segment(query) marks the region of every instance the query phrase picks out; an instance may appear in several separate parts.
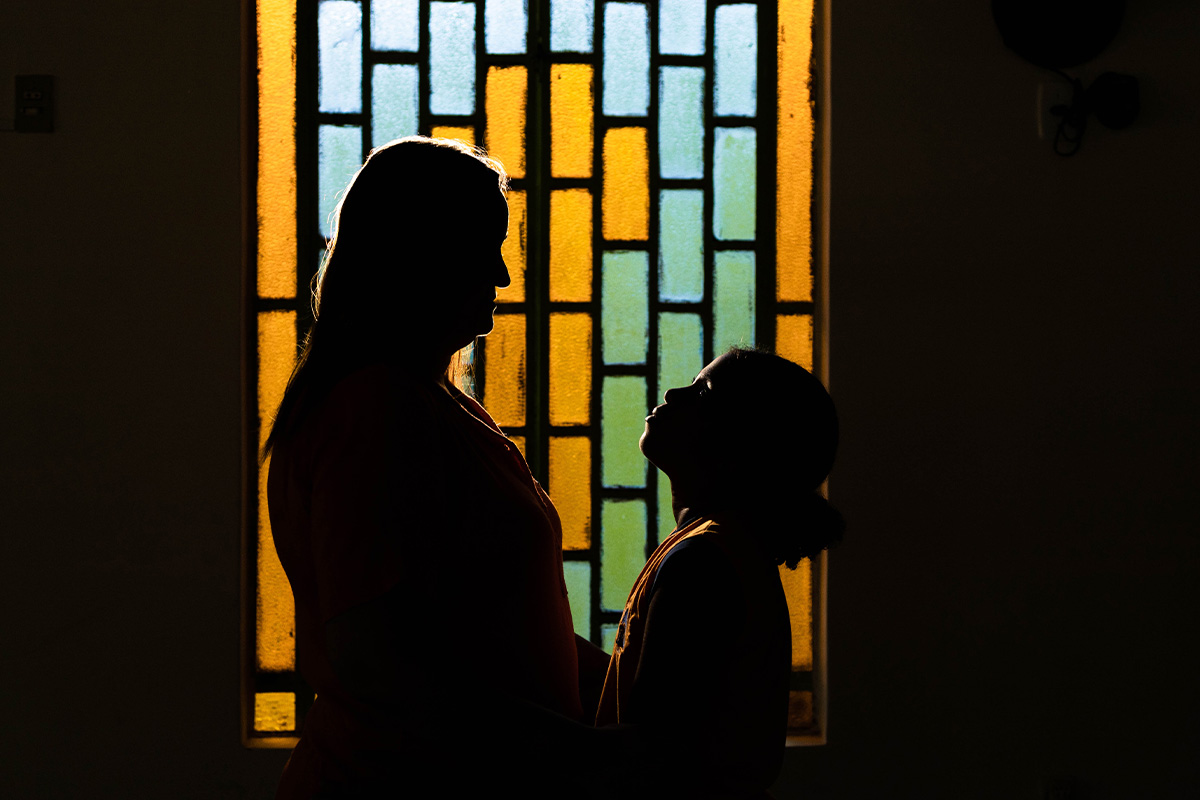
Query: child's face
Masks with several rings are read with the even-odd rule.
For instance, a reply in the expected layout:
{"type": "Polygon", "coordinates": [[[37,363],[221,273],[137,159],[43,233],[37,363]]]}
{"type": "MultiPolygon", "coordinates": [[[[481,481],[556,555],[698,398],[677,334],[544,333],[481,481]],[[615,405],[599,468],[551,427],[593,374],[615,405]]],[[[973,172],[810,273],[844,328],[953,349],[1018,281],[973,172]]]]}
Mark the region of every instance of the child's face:
{"type": "Polygon", "coordinates": [[[667,390],[664,397],[664,403],[655,407],[646,419],[646,426],[639,443],[644,456],[674,480],[682,478],[690,471],[701,467],[708,444],[717,422],[711,398],[715,386],[719,387],[721,379],[721,365],[727,356],[721,356],[702,369],[691,385],[667,390]]]}

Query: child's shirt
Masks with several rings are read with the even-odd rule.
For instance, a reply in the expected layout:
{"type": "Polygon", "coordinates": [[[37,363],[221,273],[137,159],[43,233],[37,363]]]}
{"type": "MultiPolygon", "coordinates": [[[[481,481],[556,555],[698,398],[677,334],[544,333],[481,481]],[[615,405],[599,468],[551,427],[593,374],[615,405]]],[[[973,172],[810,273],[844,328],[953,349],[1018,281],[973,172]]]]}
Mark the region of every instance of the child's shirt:
{"type": "Polygon", "coordinates": [[[663,792],[682,797],[759,797],[779,774],[785,744],[792,641],[787,606],[777,568],[762,552],[748,531],[703,517],[674,531],[654,552],[637,579],[625,606],[597,713],[597,726],[618,723],[644,725],[667,745],[662,760],[671,762],[669,773],[660,777],[663,792]]]}

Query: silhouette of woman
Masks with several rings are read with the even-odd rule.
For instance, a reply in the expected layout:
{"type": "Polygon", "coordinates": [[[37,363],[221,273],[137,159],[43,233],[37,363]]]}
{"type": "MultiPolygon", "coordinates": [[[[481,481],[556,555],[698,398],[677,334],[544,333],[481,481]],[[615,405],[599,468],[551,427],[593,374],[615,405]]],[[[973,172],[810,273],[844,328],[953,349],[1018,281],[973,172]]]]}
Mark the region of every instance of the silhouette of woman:
{"type": "Polygon", "coordinates": [[[662,766],[645,769],[624,796],[707,798],[761,798],[780,773],[787,723],[791,644],[788,610],[777,567],[818,553],[842,535],[842,520],[818,491],[833,463],[839,429],[832,401],[821,383],[802,367],[769,353],[733,349],[703,368],[691,386],[671,389],[648,417],[640,444],[644,455],[670,477],[677,526],[650,557],[627,599],[597,714],[597,726],[623,725],[637,727],[662,766]]]}
{"type": "Polygon", "coordinates": [[[410,136],[374,150],[350,183],[336,213],[335,234],[315,283],[313,324],[267,440],[269,510],[276,546],[296,599],[298,669],[317,694],[278,790],[279,798],[364,797],[437,786],[461,794],[505,783],[504,770],[515,768],[503,755],[487,762],[492,745],[465,749],[472,729],[487,723],[496,696],[512,696],[576,721],[582,717],[577,648],[563,575],[560,524],[556,511],[517,450],[480,405],[460,390],[461,350],[493,327],[496,291],[510,282],[500,249],[508,231],[507,178],[500,164],[457,142],[410,136]],[[431,719],[453,721],[447,726],[429,726],[431,719]]]}

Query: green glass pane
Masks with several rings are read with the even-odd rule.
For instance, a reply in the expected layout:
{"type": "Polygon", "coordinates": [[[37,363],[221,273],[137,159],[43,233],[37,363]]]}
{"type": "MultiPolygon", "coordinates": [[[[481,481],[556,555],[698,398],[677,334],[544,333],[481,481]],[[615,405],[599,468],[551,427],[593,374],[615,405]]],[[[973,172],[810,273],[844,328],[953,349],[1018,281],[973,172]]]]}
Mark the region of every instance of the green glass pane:
{"type": "Polygon", "coordinates": [[[713,340],[713,352],[715,356],[734,346],[751,348],[755,346],[755,253],[743,251],[720,251],[715,254],[714,277],[713,340]]]}
{"type": "Polygon", "coordinates": [[[613,651],[615,642],[615,637],[619,626],[615,624],[605,624],[601,626],[601,640],[600,644],[606,653],[611,655],[613,651]]]}
{"type": "Polygon", "coordinates": [[[703,221],[703,190],[664,190],[660,192],[659,296],[661,301],[697,302],[703,299],[703,264],[704,248],[703,221]]]}
{"type": "Polygon", "coordinates": [[[672,495],[670,485],[670,480],[665,473],[658,471],[657,478],[658,517],[657,532],[658,544],[662,542],[674,531],[676,524],[672,503],[672,495]]]}
{"type": "Polygon", "coordinates": [[[551,0],[551,47],[552,51],[591,52],[593,44],[594,0],[551,0]]]}
{"type": "Polygon", "coordinates": [[[659,0],[659,52],[663,54],[702,55],[705,51],[706,19],[704,0],[659,0]]]}
{"type": "Polygon", "coordinates": [[[719,116],[754,116],[756,111],[757,47],[757,10],[754,5],[746,4],[719,5],[715,12],[715,92],[714,113],[719,116]]]}
{"type": "Polygon", "coordinates": [[[323,112],[360,112],[362,108],[361,88],[362,76],[362,15],[360,3],[347,0],[324,0],[318,6],[318,82],[319,110],[323,112]]]}
{"type": "Polygon", "coordinates": [[[606,364],[645,364],[648,348],[648,291],[649,263],[648,254],[643,251],[604,252],[602,260],[602,323],[603,359],[606,364]]]}
{"type": "Polygon", "coordinates": [[[700,178],[704,177],[703,148],[704,135],[703,104],[705,69],[697,67],[662,67],[660,71],[659,129],[658,138],[661,177],[667,178],[700,178]]]}
{"type": "Polygon", "coordinates": [[[419,0],[371,0],[371,41],[373,50],[417,52],[419,41],[419,0]]]}
{"type": "Polygon", "coordinates": [[[755,236],[756,192],[756,129],[748,127],[734,128],[716,128],[714,143],[714,200],[713,217],[714,235],[720,240],[753,240],[755,236]]]}
{"type": "Polygon", "coordinates": [[[649,82],[649,27],[647,10],[645,4],[609,2],[604,4],[603,84],[603,114],[615,116],[643,116],[648,113],[650,89],[649,82]]]}
{"type": "Polygon", "coordinates": [[[397,65],[382,64],[374,66],[372,78],[372,145],[378,146],[397,138],[418,133],[418,87],[419,83],[418,68],[414,65],[397,65]]]}
{"type": "Polygon", "coordinates": [[[431,2],[430,6],[429,73],[430,85],[429,108],[432,114],[461,115],[472,114],[475,110],[475,24],[476,8],[474,2],[431,2]]]}
{"type": "Polygon", "coordinates": [[[601,531],[601,578],[600,583],[601,607],[610,610],[620,610],[624,608],[629,593],[646,561],[645,551],[646,537],[646,510],[644,500],[604,500],[602,508],[601,531]]]}
{"type": "Polygon", "coordinates": [[[655,400],[660,404],[667,389],[690,385],[703,366],[703,327],[699,314],[675,312],[662,312],[658,318],[658,335],[659,359],[655,400]]]}
{"type": "Polygon", "coordinates": [[[607,487],[645,487],[647,463],[639,450],[639,440],[645,426],[645,418],[648,412],[646,397],[646,379],[639,376],[605,376],[602,387],[601,466],[602,484],[607,487]]]}
{"type": "Polygon", "coordinates": [[[574,631],[584,638],[590,639],[591,633],[591,563],[584,561],[564,561],[563,566],[564,574],[572,616],[574,631]]]}
{"type": "Polygon", "coordinates": [[[318,131],[318,157],[319,227],[322,235],[328,238],[331,234],[333,215],[338,202],[349,181],[362,162],[362,132],[360,126],[343,126],[321,125],[318,131]]]}

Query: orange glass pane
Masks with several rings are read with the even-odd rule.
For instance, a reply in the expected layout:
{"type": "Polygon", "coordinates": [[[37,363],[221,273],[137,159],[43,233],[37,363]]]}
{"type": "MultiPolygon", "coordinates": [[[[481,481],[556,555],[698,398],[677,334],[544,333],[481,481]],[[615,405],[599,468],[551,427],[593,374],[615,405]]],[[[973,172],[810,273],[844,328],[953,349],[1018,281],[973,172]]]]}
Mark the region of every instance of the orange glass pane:
{"type": "Polygon", "coordinates": [[[788,605],[792,638],[792,668],[798,670],[813,670],[813,629],[812,580],[812,567],[810,559],[803,559],[794,570],[789,570],[785,565],[780,565],[779,570],[788,605]]]}
{"type": "Polygon", "coordinates": [[[510,191],[506,194],[509,210],[509,222],[508,235],[502,247],[502,256],[509,271],[511,282],[509,286],[497,291],[497,301],[501,303],[523,302],[525,298],[525,282],[527,243],[527,212],[526,193],[522,191],[510,191]]]}
{"type": "Polygon", "coordinates": [[[525,178],[525,141],[527,82],[527,69],[523,66],[501,67],[489,67],[486,84],[486,111],[487,125],[485,133],[485,142],[489,155],[502,163],[511,178],[525,178]]]}
{"type": "Polygon", "coordinates": [[[289,298],[295,296],[297,255],[296,222],[297,205],[295,136],[296,78],[294,57],[295,43],[295,0],[259,0],[257,20],[258,56],[258,153],[256,194],[258,230],[257,255],[257,295],[269,298],[289,298]]]}
{"type": "MultiPolygon", "coordinates": [[[[290,585],[278,560],[271,533],[266,492],[266,484],[270,460],[259,469],[258,484],[258,544],[257,549],[256,658],[258,669],[266,671],[287,671],[295,668],[295,638],[294,603],[290,585]]],[[[297,350],[296,321],[295,311],[273,311],[258,313],[258,386],[259,450],[265,441],[294,364],[297,350]]]]}
{"type": "Polygon", "coordinates": [[[550,339],[549,354],[549,394],[548,413],[550,425],[588,425],[590,420],[592,356],[592,318],[590,314],[557,312],[550,315],[549,326],[550,339]]]}
{"type": "Polygon", "coordinates": [[[261,732],[281,732],[292,731],[296,729],[296,701],[295,694],[291,692],[261,692],[254,695],[254,730],[261,732]]]}
{"type": "Polygon", "coordinates": [[[496,314],[494,330],[483,339],[485,366],[483,401],[488,411],[500,427],[518,427],[526,424],[526,317],[522,314],[496,314]]]}
{"type": "Polygon", "coordinates": [[[789,694],[788,727],[790,731],[812,727],[815,721],[813,692],[793,689],[789,694]]]}
{"type": "Polygon", "coordinates": [[[561,519],[563,531],[563,550],[587,549],[591,543],[591,440],[587,437],[550,437],[548,452],[548,490],[561,519]]]}
{"type": "Polygon", "coordinates": [[[778,315],[776,319],[776,332],[775,353],[796,363],[812,372],[813,366],[813,319],[811,315],[778,315]]]}
{"type": "Polygon", "coordinates": [[[591,178],[594,140],[593,109],[593,66],[586,64],[552,64],[550,79],[551,147],[551,176],[591,178]]]}
{"type": "Polygon", "coordinates": [[[777,248],[777,299],[783,301],[812,301],[812,275],[811,264],[814,118],[812,113],[809,74],[812,46],[813,0],[781,0],[778,5],[777,51],[778,67],[778,111],[776,244],[777,248]]]}
{"type": "Polygon", "coordinates": [[[648,238],[649,224],[649,200],[647,134],[645,127],[611,128],[605,134],[603,147],[604,178],[602,199],[603,235],[606,240],[644,240],[648,238]]]}
{"type": "Polygon", "coordinates": [[[550,204],[550,300],[555,301],[589,302],[592,298],[592,195],[586,188],[551,191],[550,204]]]}
{"type": "Polygon", "coordinates": [[[475,142],[475,130],[473,126],[434,126],[431,132],[431,136],[435,138],[443,138],[459,140],[473,145],[475,142]]]}
{"type": "Polygon", "coordinates": [[[517,447],[523,457],[526,457],[526,437],[522,436],[511,436],[510,439],[517,447]]]}

